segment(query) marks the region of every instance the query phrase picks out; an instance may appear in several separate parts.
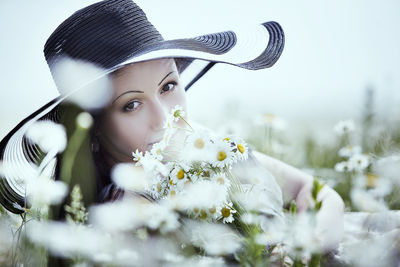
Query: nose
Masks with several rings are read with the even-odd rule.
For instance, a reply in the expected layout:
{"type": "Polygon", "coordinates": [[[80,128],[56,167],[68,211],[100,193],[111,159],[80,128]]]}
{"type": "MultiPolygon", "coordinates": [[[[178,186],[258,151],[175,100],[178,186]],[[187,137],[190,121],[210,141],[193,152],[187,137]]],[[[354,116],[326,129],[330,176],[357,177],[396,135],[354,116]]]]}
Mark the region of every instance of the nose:
{"type": "Polygon", "coordinates": [[[151,126],[154,131],[158,131],[162,130],[164,123],[166,120],[168,112],[168,106],[159,99],[154,99],[156,100],[152,101],[151,108],[151,126]]]}

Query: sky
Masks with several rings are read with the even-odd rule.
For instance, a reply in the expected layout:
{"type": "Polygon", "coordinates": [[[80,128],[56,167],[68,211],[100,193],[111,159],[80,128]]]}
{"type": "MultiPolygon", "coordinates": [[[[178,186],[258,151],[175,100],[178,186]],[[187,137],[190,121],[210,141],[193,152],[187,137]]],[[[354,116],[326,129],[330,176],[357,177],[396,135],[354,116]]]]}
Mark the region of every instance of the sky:
{"type": "MultiPolygon", "coordinates": [[[[143,8],[149,19],[166,39],[188,37],[240,27],[247,27],[271,20],[279,22],[285,31],[285,48],[279,61],[271,68],[258,71],[250,71],[231,66],[218,64],[188,91],[189,114],[196,120],[203,122],[210,120],[217,122],[225,121],[228,111],[232,120],[239,116],[251,116],[263,113],[271,113],[286,119],[291,123],[300,123],[311,126],[319,123],[333,124],[338,120],[359,117],[363,108],[366,87],[374,89],[374,109],[380,119],[400,119],[400,32],[398,28],[400,24],[400,2],[396,0],[373,1],[369,0],[344,0],[326,1],[308,0],[286,1],[254,0],[250,1],[228,0],[181,1],[177,0],[162,1],[142,0],[136,2],[143,8]]],[[[48,0],[28,1],[0,0],[0,59],[1,86],[0,95],[0,137],[2,137],[24,118],[58,95],[42,53],[44,43],[53,30],[74,11],[93,2],[84,0],[52,1],[48,0]]]]}

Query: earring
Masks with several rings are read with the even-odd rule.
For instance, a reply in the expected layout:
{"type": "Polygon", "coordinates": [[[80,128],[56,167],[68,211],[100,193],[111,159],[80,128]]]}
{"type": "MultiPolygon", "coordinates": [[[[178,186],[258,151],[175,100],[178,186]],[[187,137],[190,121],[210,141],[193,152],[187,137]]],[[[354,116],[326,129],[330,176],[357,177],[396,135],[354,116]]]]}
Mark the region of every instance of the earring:
{"type": "Polygon", "coordinates": [[[97,136],[93,137],[91,144],[91,148],[92,152],[96,152],[95,153],[99,151],[99,143],[97,137],[95,137],[97,136]]]}

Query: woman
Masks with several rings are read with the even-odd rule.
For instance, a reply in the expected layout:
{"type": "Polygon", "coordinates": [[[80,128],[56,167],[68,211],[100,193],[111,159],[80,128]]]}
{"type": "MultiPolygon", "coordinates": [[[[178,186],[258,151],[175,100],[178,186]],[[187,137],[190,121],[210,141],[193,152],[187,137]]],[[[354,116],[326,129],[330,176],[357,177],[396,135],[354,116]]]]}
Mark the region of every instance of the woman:
{"type": "MultiPolygon", "coordinates": [[[[24,137],[25,130],[38,119],[50,119],[64,123],[67,127],[67,134],[71,135],[72,130],[67,121],[75,108],[64,104],[68,101],[90,112],[96,120],[86,147],[90,147],[94,161],[94,169],[88,164],[74,166],[86,177],[75,176],[76,181],[83,183],[92,174],[96,177],[95,184],[86,183],[86,187],[99,202],[120,198],[123,192],[114,187],[110,179],[110,170],[118,162],[132,162],[131,153],[137,149],[147,151],[162,138],[166,113],[175,106],[179,105],[186,109],[186,100],[185,91],[217,62],[221,62],[252,70],[271,67],[277,60],[282,52],[284,41],[283,31],[276,22],[267,22],[255,27],[253,32],[247,31],[243,38],[240,32],[229,31],[201,36],[190,39],[164,40],[139,7],[130,0],[108,0],[91,5],[78,11],[61,24],[47,40],[44,50],[45,56],[61,96],[48,104],[22,122],[1,141],[1,158],[6,164],[9,159],[19,159],[18,166],[25,166],[31,163],[42,164],[43,160],[37,147],[24,137]],[[180,80],[180,74],[185,71],[194,59],[202,59],[209,62],[185,87],[180,80]],[[249,36],[253,38],[249,48],[245,38],[249,36]],[[17,156],[15,151],[21,151],[21,146],[24,152],[17,156]]],[[[310,200],[313,178],[306,174],[277,160],[254,151],[254,157],[276,177],[281,186],[285,202],[296,200],[300,213],[310,205],[310,200]]],[[[335,248],[341,238],[343,209],[343,204],[339,196],[326,185],[318,196],[324,202],[318,216],[324,249],[335,248]]],[[[15,182],[21,174],[10,169],[4,172],[1,203],[11,211],[19,212],[12,203],[23,203],[23,197],[15,182]]],[[[60,169],[63,155],[58,155],[56,177],[63,178],[60,169]]],[[[81,149],[76,157],[91,158],[81,149]]]]}

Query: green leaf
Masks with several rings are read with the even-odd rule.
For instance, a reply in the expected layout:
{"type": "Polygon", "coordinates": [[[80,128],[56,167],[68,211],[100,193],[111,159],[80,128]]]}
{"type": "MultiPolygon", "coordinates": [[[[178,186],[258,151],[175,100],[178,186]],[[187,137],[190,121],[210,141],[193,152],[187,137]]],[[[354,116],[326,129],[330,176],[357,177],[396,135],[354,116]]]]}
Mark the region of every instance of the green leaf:
{"type": "Polygon", "coordinates": [[[291,214],[296,214],[297,212],[297,206],[295,201],[293,199],[290,204],[289,211],[291,214]]]}
{"type": "Polygon", "coordinates": [[[322,201],[317,201],[319,202],[316,202],[315,206],[314,210],[315,208],[315,211],[319,211],[322,205],[322,201]]]}
{"type": "Polygon", "coordinates": [[[314,179],[313,184],[312,193],[312,197],[315,202],[317,199],[317,197],[319,193],[324,186],[326,184],[322,184],[316,179],[314,179]]]}
{"type": "Polygon", "coordinates": [[[312,254],[312,256],[309,262],[309,267],[317,267],[321,266],[321,254],[312,254]]]}

